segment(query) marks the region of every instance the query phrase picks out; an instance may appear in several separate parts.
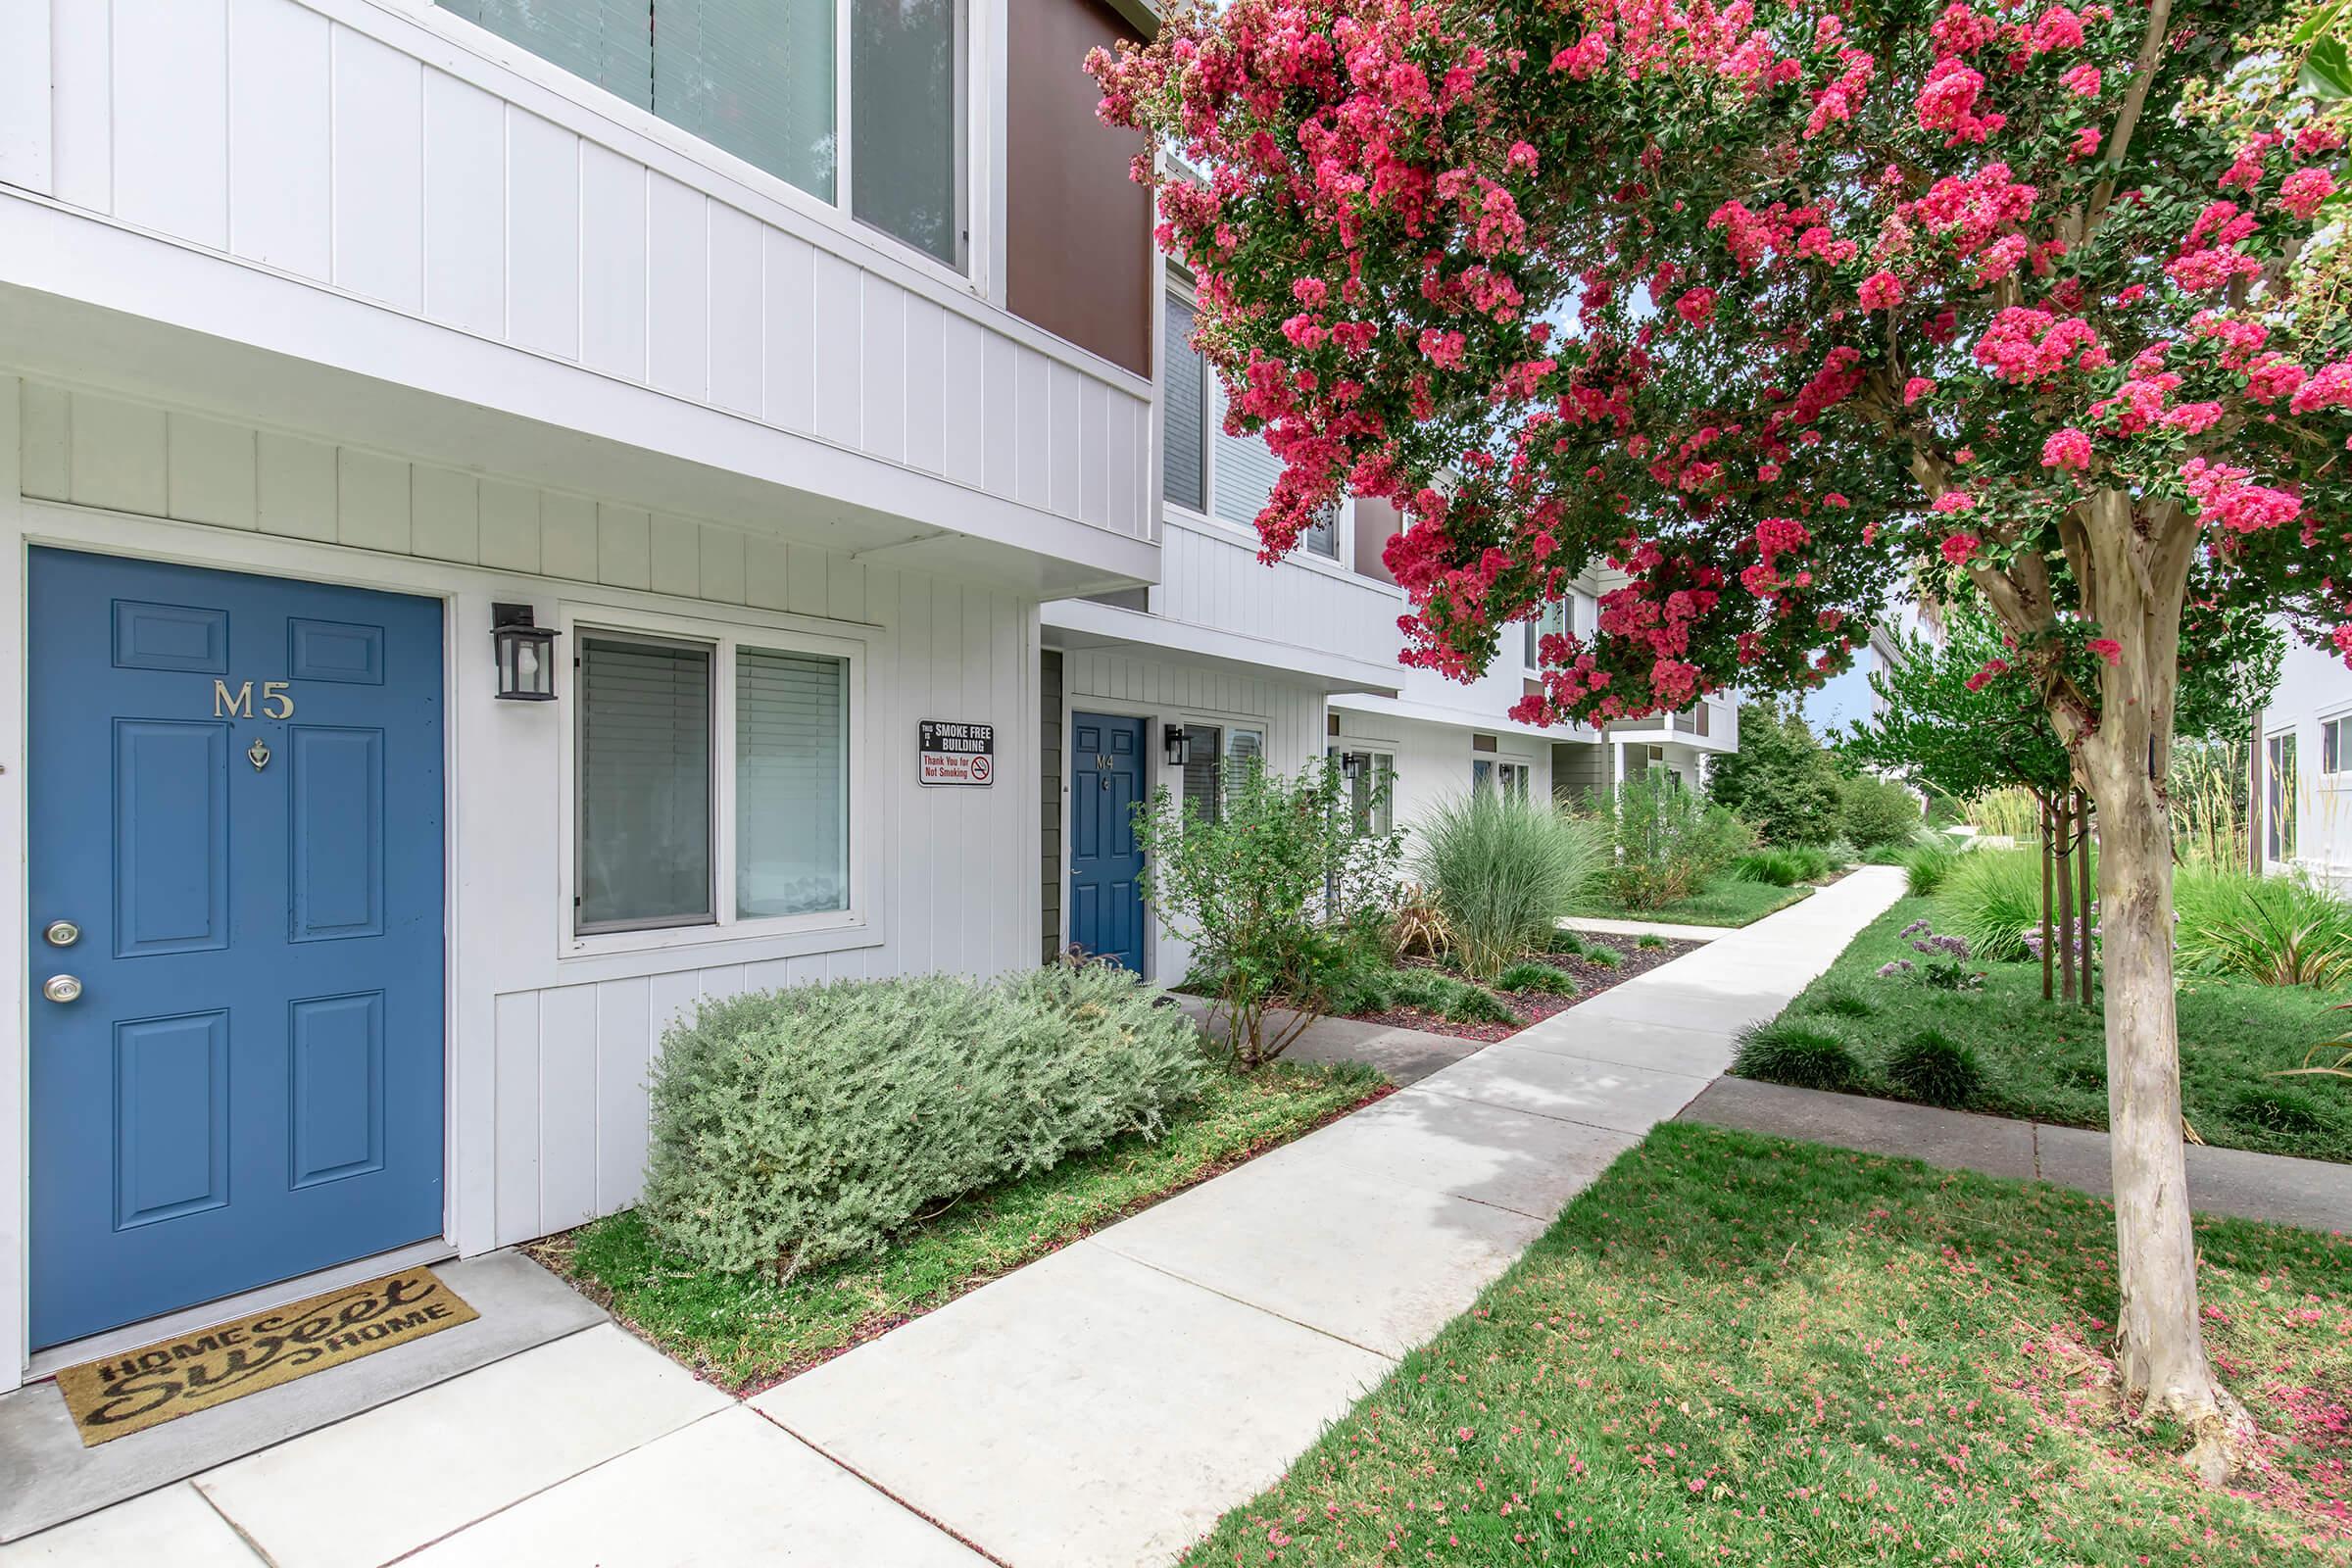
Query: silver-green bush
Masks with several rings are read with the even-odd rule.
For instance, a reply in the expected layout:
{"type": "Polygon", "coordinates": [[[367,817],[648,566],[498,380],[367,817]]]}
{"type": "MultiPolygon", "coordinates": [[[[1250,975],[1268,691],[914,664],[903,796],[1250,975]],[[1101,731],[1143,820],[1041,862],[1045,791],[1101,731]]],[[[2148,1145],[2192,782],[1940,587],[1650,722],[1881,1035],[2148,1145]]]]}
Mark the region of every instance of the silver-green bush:
{"type": "Polygon", "coordinates": [[[652,1139],[642,1215],[664,1250],[717,1271],[772,1268],[781,1274],[873,1250],[927,1209],[992,1183],[1033,1172],[1129,1132],[1157,1136],[1171,1110],[1199,1091],[1206,1067],[1196,1028],[1131,975],[1104,965],[1063,965],[985,983],[950,977],[816,985],[712,1001],[668,1032],[651,1082],[652,1139]]]}

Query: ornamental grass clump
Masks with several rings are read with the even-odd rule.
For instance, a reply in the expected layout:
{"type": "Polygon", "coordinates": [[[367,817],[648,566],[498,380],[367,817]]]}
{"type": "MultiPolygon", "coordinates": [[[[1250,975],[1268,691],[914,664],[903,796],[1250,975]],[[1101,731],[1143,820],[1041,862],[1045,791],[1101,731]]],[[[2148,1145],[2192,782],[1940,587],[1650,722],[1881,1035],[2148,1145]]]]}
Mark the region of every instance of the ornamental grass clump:
{"type": "Polygon", "coordinates": [[[1786,1017],[1748,1026],[1741,1034],[1733,1071],[1739,1076],[1806,1088],[1834,1091],[1855,1090],[1863,1085],[1864,1073],[1844,1040],[1831,1028],[1799,1019],[1786,1017]]]}
{"type": "Polygon", "coordinates": [[[1591,823],[1566,815],[1547,803],[1483,787],[1439,805],[1421,823],[1414,872],[1442,911],[1453,958],[1471,977],[1490,984],[1508,965],[1531,951],[1542,951],[1549,932],[1604,858],[1599,834],[1591,823]]]}
{"type": "Polygon", "coordinates": [[[1207,1069],[1196,1027],[1135,977],[1105,964],[1061,965],[983,983],[953,977],[829,983],[710,1001],[667,1032],[651,1082],[651,1144],[641,1214],[663,1250],[719,1273],[768,1269],[782,1277],[842,1256],[878,1251],[908,1222],[980,1187],[1042,1170],[1129,1132],[1156,1138],[1173,1110],[1200,1092],[1207,1069]]]}
{"type": "Polygon", "coordinates": [[[2178,923],[2175,942],[2183,968],[2242,978],[2266,985],[2331,988],[2352,980],[2352,905],[2298,875],[2260,877],[2240,868],[2185,868],[2177,879],[2178,923]]]}
{"type": "Polygon", "coordinates": [[[1897,1045],[1888,1054],[1884,1069],[1888,1084],[1906,1098],[1931,1105],[1957,1108],[1977,1099],[1983,1088],[1983,1073],[1974,1050],[1932,1027],[1897,1045]]]}
{"type": "Polygon", "coordinates": [[[1968,854],[1943,881],[1939,897],[1939,910],[1946,924],[1967,941],[1975,956],[1988,962],[2018,962],[2031,957],[2025,935],[2038,929],[2041,916],[2042,869],[2038,854],[2026,851],[1979,851],[1968,854]]]}

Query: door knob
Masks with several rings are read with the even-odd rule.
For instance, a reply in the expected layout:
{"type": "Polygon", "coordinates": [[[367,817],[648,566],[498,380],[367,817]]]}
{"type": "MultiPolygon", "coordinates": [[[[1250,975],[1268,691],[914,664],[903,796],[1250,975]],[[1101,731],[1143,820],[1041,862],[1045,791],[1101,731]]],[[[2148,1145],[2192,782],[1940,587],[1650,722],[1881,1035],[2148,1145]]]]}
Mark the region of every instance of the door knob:
{"type": "Polygon", "coordinates": [[[82,992],[82,983],[74,976],[68,974],[58,974],[48,978],[42,985],[42,992],[45,998],[53,1003],[66,1004],[76,1001],[82,992]]]}
{"type": "Polygon", "coordinates": [[[44,928],[43,937],[50,945],[62,948],[72,946],[80,939],[80,930],[74,922],[61,919],[52,922],[44,928]]]}

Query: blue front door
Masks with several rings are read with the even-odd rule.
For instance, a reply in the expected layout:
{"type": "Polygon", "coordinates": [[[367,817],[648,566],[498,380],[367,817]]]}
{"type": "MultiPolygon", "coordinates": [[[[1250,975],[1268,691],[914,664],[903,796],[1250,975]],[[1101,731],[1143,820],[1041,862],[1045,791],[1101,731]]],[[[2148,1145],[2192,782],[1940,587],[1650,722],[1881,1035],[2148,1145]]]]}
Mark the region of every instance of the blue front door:
{"type": "Polygon", "coordinates": [[[39,1348],[443,1233],[443,845],[442,607],[430,600],[40,549],[29,563],[31,1328],[39,1348]]]}
{"type": "Polygon", "coordinates": [[[1114,959],[1139,974],[1143,967],[1142,856],[1133,829],[1132,808],[1143,798],[1145,720],[1080,712],[1072,715],[1072,754],[1069,933],[1071,944],[1092,955],[1114,959]]]}

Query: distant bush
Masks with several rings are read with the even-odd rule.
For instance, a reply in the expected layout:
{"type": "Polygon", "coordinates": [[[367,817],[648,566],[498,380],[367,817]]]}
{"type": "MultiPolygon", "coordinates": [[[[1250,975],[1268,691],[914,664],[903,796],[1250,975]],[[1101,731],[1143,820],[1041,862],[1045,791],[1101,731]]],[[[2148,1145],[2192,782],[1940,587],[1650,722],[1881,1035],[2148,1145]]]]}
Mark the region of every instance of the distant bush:
{"type": "Polygon", "coordinates": [[[1491,982],[1509,963],[1532,951],[1543,952],[1546,938],[1605,858],[1599,832],[1592,823],[1567,815],[1548,803],[1488,788],[1474,789],[1440,806],[1422,820],[1413,870],[1441,913],[1453,959],[1470,975],[1491,982]]]}
{"type": "Polygon", "coordinates": [[[1537,992],[1574,996],[1581,990],[1575,977],[1551,965],[1533,961],[1521,961],[1503,970],[1496,983],[1498,989],[1510,992],[1537,992]]]}
{"type": "Polygon", "coordinates": [[[1727,809],[1689,788],[1664,770],[1653,770],[1600,797],[1603,826],[1612,856],[1598,877],[1616,903],[1636,910],[1658,908],[1691,895],[1754,845],[1754,832],[1727,809]]]}
{"type": "Polygon", "coordinates": [[[2179,956],[2183,967],[2252,980],[2262,984],[2333,987],[2352,980],[2352,905],[2299,876],[2259,877],[2243,869],[2185,868],[2175,877],[2179,956]]]}
{"type": "Polygon", "coordinates": [[[1907,892],[1915,896],[1933,895],[1940,891],[1965,854],[1947,841],[1914,843],[1902,852],[1899,862],[1905,869],[1907,892]]]}
{"type": "Polygon", "coordinates": [[[1921,811],[1910,790],[1893,781],[1865,772],[1841,781],[1839,796],[1839,823],[1843,835],[1862,851],[1904,842],[1921,824],[1921,811]]]}
{"type": "Polygon", "coordinates": [[[1765,842],[1776,846],[1822,843],[1839,832],[1840,779],[1830,754],[1823,749],[1798,710],[1767,702],[1750,702],[1740,707],[1738,750],[1718,756],[1710,765],[1709,790],[1715,800],[1752,825],[1765,842]]]}
{"type": "Polygon", "coordinates": [[[641,1214],[662,1248],[700,1266],[730,1273],[766,1268],[782,1275],[847,1255],[874,1251],[926,1208],[996,1182],[1037,1171],[1129,1132],[1157,1136],[1171,1110],[1200,1091],[1206,1069],[1197,1027],[1134,976],[1108,966],[1060,964],[985,984],[952,977],[828,983],[710,1001],[665,1034],[651,1084],[651,1144],[641,1214]]]}
{"type": "Polygon", "coordinates": [[[1906,1097],[1933,1105],[1957,1108],[1973,1101],[1982,1093],[1982,1072],[1975,1051],[1933,1027],[1896,1046],[1886,1058],[1884,1071],[1888,1083],[1906,1097]]]}
{"type": "Polygon", "coordinates": [[[1863,1071],[1843,1040],[1829,1028],[1787,1017],[1751,1025],[1741,1032],[1733,1070],[1740,1076],[1805,1088],[1835,1091],[1854,1090],[1863,1084],[1863,1071]]]}
{"type": "Polygon", "coordinates": [[[1735,880],[1786,888],[1793,886],[1804,879],[1803,867],[1798,858],[1784,850],[1758,849],[1740,856],[1732,864],[1730,873],[1735,880]]]}
{"type": "Polygon", "coordinates": [[[1852,858],[1850,848],[1835,842],[1828,845],[1800,845],[1785,847],[1781,852],[1791,859],[1803,881],[1813,882],[1826,880],[1845,865],[1852,858]]]}
{"type": "Polygon", "coordinates": [[[1662,949],[1665,945],[1665,939],[1653,932],[1642,932],[1636,937],[1636,948],[1643,950],[1651,950],[1662,949]]]}
{"type": "Polygon", "coordinates": [[[1938,899],[1945,925],[1966,939],[1975,957],[1989,962],[2020,962],[2032,956],[2025,938],[2029,931],[2038,931],[2041,914],[2041,865],[2037,851],[1975,851],[1964,855],[1943,881],[1938,899]]]}

